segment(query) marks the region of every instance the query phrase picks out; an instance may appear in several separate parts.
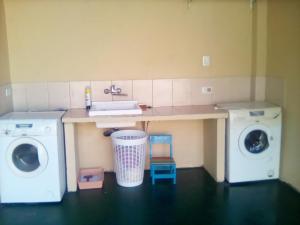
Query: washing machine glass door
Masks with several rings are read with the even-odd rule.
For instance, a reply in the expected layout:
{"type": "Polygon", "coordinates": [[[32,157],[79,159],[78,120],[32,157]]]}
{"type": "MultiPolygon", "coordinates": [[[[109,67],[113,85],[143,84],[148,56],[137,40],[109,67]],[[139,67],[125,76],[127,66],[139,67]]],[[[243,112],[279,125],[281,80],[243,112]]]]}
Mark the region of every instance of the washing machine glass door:
{"type": "Polygon", "coordinates": [[[242,153],[247,157],[253,159],[262,159],[266,157],[271,154],[271,150],[270,145],[272,145],[272,142],[273,138],[271,134],[271,132],[269,128],[263,125],[259,124],[255,124],[246,128],[241,134],[239,140],[239,146],[242,153]]]}
{"type": "Polygon", "coordinates": [[[38,141],[32,138],[20,138],[11,143],[8,149],[6,154],[7,162],[11,170],[19,176],[26,177],[33,177],[39,175],[47,166],[48,161],[48,157],[47,152],[44,146],[38,141]]]}

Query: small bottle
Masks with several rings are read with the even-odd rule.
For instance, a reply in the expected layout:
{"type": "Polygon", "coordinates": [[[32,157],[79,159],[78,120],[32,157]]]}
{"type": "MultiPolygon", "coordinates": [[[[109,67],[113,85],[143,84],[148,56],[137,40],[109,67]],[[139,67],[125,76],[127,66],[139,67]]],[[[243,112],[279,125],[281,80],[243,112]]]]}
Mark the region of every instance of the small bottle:
{"type": "Polygon", "coordinates": [[[85,100],[86,110],[89,110],[91,107],[91,90],[90,86],[87,86],[85,89],[85,100]]]}

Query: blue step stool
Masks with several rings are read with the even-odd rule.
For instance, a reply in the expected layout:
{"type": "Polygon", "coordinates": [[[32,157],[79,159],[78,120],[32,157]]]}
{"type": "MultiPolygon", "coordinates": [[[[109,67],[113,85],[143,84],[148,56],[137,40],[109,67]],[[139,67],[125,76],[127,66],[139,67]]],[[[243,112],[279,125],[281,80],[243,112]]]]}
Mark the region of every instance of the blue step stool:
{"type": "Polygon", "coordinates": [[[150,175],[152,179],[152,184],[155,184],[155,180],[158,179],[173,179],[173,184],[176,184],[176,164],[173,157],[172,135],[166,134],[153,134],[149,136],[150,152],[150,175]],[[153,144],[169,144],[170,146],[170,156],[168,157],[153,157],[153,144]]]}

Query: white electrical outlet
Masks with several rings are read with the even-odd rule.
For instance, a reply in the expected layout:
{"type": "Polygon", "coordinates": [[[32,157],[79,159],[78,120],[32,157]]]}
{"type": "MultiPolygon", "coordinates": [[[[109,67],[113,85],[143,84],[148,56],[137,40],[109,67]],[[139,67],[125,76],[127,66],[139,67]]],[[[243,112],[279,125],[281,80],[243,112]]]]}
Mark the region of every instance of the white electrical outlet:
{"type": "Polygon", "coordinates": [[[208,86],[206,87],[202,87],[202,94],[212,94],[213,92],[213,87],[208,86]]]}
{"type": "Polygon", "coordinates": [[[7,87],[6,89],[5,87],[5,96],[7,97],[11,96],[11,88],[7,87]]]}
{"type": "Polygon", "coordinates": [[[202,63],[203,66],[206,67],[210,66],[211,60],[210,61],[210,56],[203,56],[202,63]]]}

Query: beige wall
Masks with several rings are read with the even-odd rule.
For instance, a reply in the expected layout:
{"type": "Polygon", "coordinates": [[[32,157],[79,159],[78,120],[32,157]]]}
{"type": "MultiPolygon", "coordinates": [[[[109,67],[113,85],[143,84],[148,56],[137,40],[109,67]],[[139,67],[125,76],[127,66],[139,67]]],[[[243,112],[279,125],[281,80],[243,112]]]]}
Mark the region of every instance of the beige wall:
{"type": "Polygon", "coordinates": [[[8,54],[7,38],[6,31],[5,11],[4,10],[3,0],[0,0],[0,115],[4,114],[12,110],[13,106],[12,105],[12,96],[6,96],[7,91],[11,92],[10,81],[9,63],[8,54]]]}
{"type": "Polygon", "coordinates": [[[265,96],[264,90],[265,86],[266,64],[267,56],[266,58],[267,50],[267,12],[268,0],[261,0],[256,2],[255,6],[252,11],[252,19],[251,23],[252,29],[251,34],[252,32],[252,36],[251,69],[251,91],[250,95],[252,100],[256,100],[260,101],[264,100],[265,96]]]}
{"type": "Polygon", "coordinates": [[[8,56],[7,41],[6,30],[5,13],[4,9],[3,0],[0,0],[0,85],[9,83],[10,82],[9,63],[8,56]]]}
{"type": "Polygon", "coordinates": [[[300,177],[299,173],[300,151],[300,140],[299,136],[300,132],[300,103],[299,99],[300,93],[300,66],[299,62],[300,58],[300,1],[292,0],[271,0],[268,5],[268,55],[267,72],[268,76],[267,81],[267,99],[283,105],[284,109],[283,136],[282,166],[281,171],[281,178],[295,187],[300,191],[300,177]]]}
{"type": "MultiPolygon", "coordinates": [[[[149,133],[168,133],[172,134],[174,147],[174,157],[176,161],[177,167],[198,167],[203,165],[203,125],[201,121],[180,121],[178,122],[168,121],[162,122],[150,122],[148,130],[149,133]]],[[[80,162],[80,167],[100,166],[109,171],[113,171],[113,154],[111,142],[111,138],[102,136],[104,129],[97,129],[94,123],[87,124],[79,124],[77,128],[79,156],[80,162]]],[[[165,155],[169,153],[168,145],[154,145],[154,154],[161,156],[165,155]]],[[[146,168],[149,168],[149,151],[148,149],[146,160],[146,168]]],[[[138,124],[137,128],[141,129],[141,125],[138,124]]]]}
{"type": "Polygon", "coordinates": [[[11,74],[12,82],[44,81],[79,80],[145,79],[212,76],[250,76],[251,70],[251,12],[248,1],[233,0],[221,1],[217,0],[203,1],[192,1],[189,9],[185,0],[147,0],[141,1],[133,0],[123,1],[119,0],[103,1],[93,0],[89,1],[83,0],[64,1],[52,0],[5,0],[5,5],[7,17],[11,74]],[[212,60],[212,66],[207,68],[201,67],[203,55],[210,55],[212,60]]]}
{"type": "Polygon", "coordinates": [[[266,74],[267,51],[267,17],[268,1],[266,0],[261,0],[257,2],[255,10],[254,21],[255,23],[252,28],[256,30],[252,32],[254,36],[255,35],[253,38],[254,51],[253,55],[255,60],[252,64],[256,67],[252,70],[254,74],[259,77],[267,75],[266,74]]]}
{"type": "MultiPolygon", "coordinates": [[[[38,89],[38,96],[45,98],[42,102],[38,99],[38,107],[50,108],[49,102],[51,91],[48,97],[42,89],[50,88],[44,81],[70,81],[152,79],[177,78],[220,77],[214,81],[206,80],[198,81],[199,86],[192,87],[191,92],[200,97],[201,85],[213,85],[216,92],[214,96],[201,96],[207,104],[212,104],[219,95],[219,101],[241,100],[248,100],[252,62],[252,16],[256,15],[251,10],[247,1],[233,0],[221,1],[217,0],[203,1],[192,1],[189,9],[185,0],[146,0],[142,1],[134,0],[123,1],[119,0],[104,1],[100,0],[74,0],[70,1],[46,0],[41,1],[31,0],[4,0],[7,17],[8,37],[12,83],[23,83],[42,82],[40,89],[37,84],[32,85],[14,84],[15,93],[14,97],[16,108],[28,109],[30,102],[36,100],[36,97],[28,97],[34,88],[38,89]],[[202,67],[202,55],[210,55],[213,64],[209,67],[202,67]],[[242,85],[234,81],[233,77],[240,81],[245,80],[242,85]],[[237,87],[239,93],[235,93],[231,87],[237,87]]],[[[188,167],[199,166],[203,165],[202,122],[185,122],[151,123],[150,131],[170,132],[174,137],[175,157],[179,167],[188,167]]],[[[81,167],[101,165],[110,171],[112,168],[111,146],[109,139],[102,137],[102,130],[95,129],[95,124],[78,125],[78,143],[80,154],[81,167]]]]}
{"type": "Polygon", "coordinates": [[[266,76],[267,56],[267,38],[268,34],[267,29],[268,23],[267,25],[267,20],[268,0],[257,0],[254,8],[252,12],[252,52],[251,83],[251,92],[250,94],[251,100],[261,101],[265,101],[266,76]]]}
{"type": "MultiPolygon", "coordinates": [[[[6,16],[11,77],[13,83],[24,83],[53,81],[154,79],[171,78],[191,78],[206,77],[210,78],[237,77],[264,76],[265,67],[266,37],[266,0],[258,1],[257,11],[251,11],[248,1],[228,0],[192,1],[189,9],[185,0],[146,0],[142,1],[134,0],[123,1],[119,0],[104,1],[100,0],[66,0],[62,1],[56,0],[4,0],[6,16]],[[201,67],[202,55],[210,55],[213,63],[210,67],[201,67]]],[[[202,129],[202,122],[151,123],[150,131],[165,131],[174,135],[176,161],[179,167],[201,166],[203,162],[202,129]],[[185,152],[188,145],[189,152],[185,152]]],[[[112,168],[110,143],[108,139],[102,137],[101,130],[96,130],[95,125],[87,124],[78,127],[79,137],[78,141],[82,166],[103,165],[107,170],[112,168]]],[[[234,82],[224,82],[216,78],[215,88],[216,94],[224,97],[219,101],[228,101],[237,100],[242,95],[229,91],[238,85],[234,82]],[[221,90],[225,91],[230,96],[225,98],[221,90]]],[[[29,88],[18,89],[23,97],[28,96],[36,85],[30,84],[29,88]]],[[[27,109],[29,103],[36,98],[29,98],[21,101],[27,109]]],[[[39,101],[44,103],[50,99],[43,91],[46,101],[39,101]]],[[[213,84],[204,80],[205,85],[213,84]]],[[[49,89],[49,84],[41,84],[49,89]]],[[[208,101],[213,104],[213,99],[208,101]]]]}

